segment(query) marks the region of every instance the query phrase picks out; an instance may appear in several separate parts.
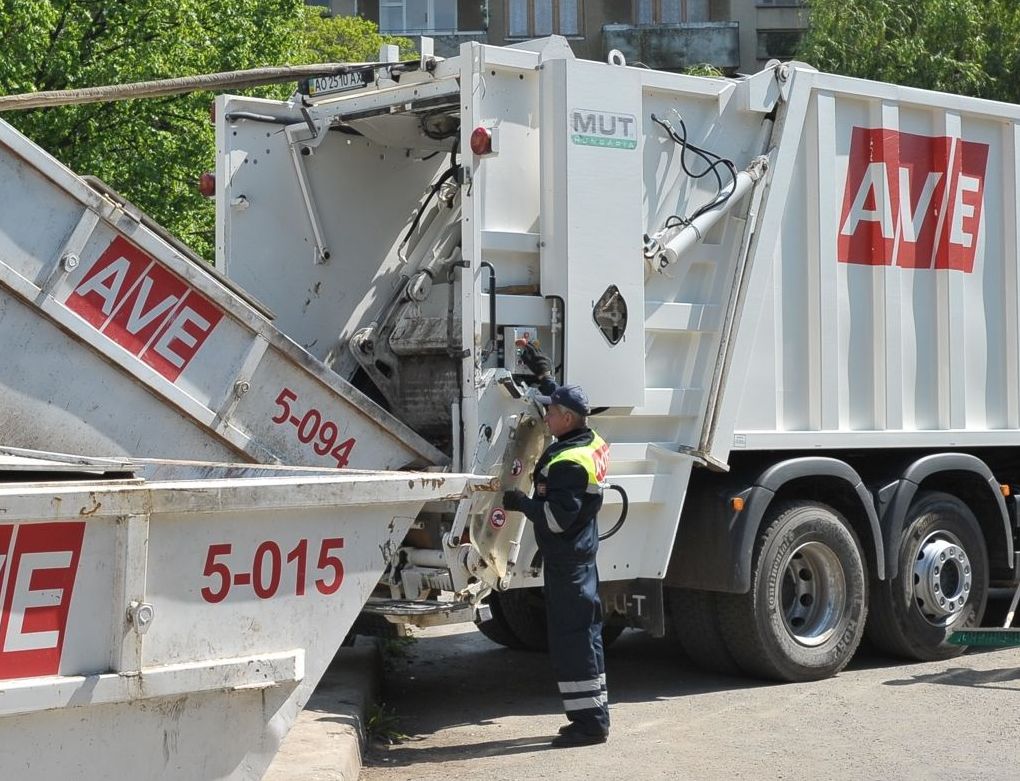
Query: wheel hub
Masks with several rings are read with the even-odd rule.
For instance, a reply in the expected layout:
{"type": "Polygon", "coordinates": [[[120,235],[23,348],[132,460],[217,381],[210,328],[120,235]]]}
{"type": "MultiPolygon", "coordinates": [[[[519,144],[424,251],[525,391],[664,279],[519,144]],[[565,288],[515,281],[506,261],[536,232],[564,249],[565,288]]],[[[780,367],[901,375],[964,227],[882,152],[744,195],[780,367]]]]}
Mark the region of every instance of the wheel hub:
{"type": "Polygon", "coordinates": [[[916,601],[923,615],[930,621],[938,623],[948,623],[963,610],[971,591],[972,581],[972,566],[965,550],[957,541],[940,536],[931,536],[925,540],[919,548],[913,571],[916,601]]]}
{"type": "Polygon", "coordinates": [[[841,625],[846,612],[847,596],[846,576],[838,556],[830,547],[818,542],[808,542],[795,549],[787,560],[781,587],[781,602],[785,624],[792,637],[800,644],[811,647],[823,644],[841,625]]]}

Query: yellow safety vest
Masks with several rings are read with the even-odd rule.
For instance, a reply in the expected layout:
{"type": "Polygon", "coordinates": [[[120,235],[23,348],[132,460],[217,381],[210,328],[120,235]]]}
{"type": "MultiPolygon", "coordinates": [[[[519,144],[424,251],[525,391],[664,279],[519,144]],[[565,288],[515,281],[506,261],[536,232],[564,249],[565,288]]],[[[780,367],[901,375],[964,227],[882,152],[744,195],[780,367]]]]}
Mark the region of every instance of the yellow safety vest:
{"type": "Polygon", "coordinates": [[[609,462],[608,454],[609,446],[594,430],[591,444],[585,445],[580,445],[557,453],[546,465],[545,472],[556,463],[563,461],[577,463],[585,469],[588,479],[587,493],[601,494],[604,481],[608,472],[609,462]]]}

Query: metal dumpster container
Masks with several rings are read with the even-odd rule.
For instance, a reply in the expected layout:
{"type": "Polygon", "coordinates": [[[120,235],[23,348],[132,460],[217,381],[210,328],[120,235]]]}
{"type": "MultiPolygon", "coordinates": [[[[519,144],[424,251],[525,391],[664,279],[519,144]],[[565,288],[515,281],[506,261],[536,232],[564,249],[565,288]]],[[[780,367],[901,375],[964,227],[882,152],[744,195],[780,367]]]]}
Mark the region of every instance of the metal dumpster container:
{"type": "Polygon", "coordinates": [[[225,477],[238,467],[147,462],[139,469],[125,462],[46,457],[42,460],[6,450],[0,459],[0,778],[50,779],[59,777],[154,779],[258,778],[262,775],[381,575],[391,546],[396,546],[425,502],[454,499],[486,482],[479,478],[452,474],[348,472],[240,467],[247,477],[225,477]],[[163,475],[155,481],[138,475],[148,472],[163,475]]]}
{"type": "Polygon", "coordinates": [[[0,120],[0,333],[0,384],[5,402],[0,412],[0,441],[5,445],[97,455],[119,455],[387,469],[448,463],[446,456],[275,328],[269,310],[202,262],[139,211],[102,186],[79,177],[11,127],[0,120]]]}

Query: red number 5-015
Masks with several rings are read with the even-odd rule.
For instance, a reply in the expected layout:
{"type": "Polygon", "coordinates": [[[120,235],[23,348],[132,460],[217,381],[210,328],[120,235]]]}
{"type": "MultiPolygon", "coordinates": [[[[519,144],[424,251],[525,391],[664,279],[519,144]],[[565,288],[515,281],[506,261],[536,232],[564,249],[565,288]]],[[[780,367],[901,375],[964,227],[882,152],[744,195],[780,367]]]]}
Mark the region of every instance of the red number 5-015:
{"type": "Polygon", "coordinates": [[[319,592],[325,595],[330,595],[339,590],[343,580],[344,569],[342,562],[338,556],[332,555],[331,551],[344,548],[344,542],[342,538],[327,538],[322,541],[318,562],[318,570],[334,569],[335,576],[330,583],[325,578],[316,579],[316,587],[319,592]]]}
{"type": "MultiPolygon", "coordinates": [[[[231,561],[232,543],[219,543],[208,546],[203,573],[209,584],[201,588],[201,596],[207,602],[213,604],[223,602],[232,590],[251,590],[258,599],[268,600],[277,596],[284,581],[285,570],[283,550],[278,542],[266,539],[258,544],[251,559],[239,554],[231,561]],[[231,570],[231,563],[236,567],[240,566],[241,570],[231,570]],[[250,560],[250,569],[246,568],[250,560]]],[[[326,538],[321,541],[317,564],[317,572],[320,576],[315,581],[315,587],[320,594],[330,596],[341,588],[344,576],[344,567],[338,552],[344,548],[344,538],[326,538]]],[[[307,588],[309,539],[301,538],[286,556],[286,565],[294,564],[294,596],[306,596],[307,588]]],[[[0,566],[4,562],[0,555],[0,566]]]]}

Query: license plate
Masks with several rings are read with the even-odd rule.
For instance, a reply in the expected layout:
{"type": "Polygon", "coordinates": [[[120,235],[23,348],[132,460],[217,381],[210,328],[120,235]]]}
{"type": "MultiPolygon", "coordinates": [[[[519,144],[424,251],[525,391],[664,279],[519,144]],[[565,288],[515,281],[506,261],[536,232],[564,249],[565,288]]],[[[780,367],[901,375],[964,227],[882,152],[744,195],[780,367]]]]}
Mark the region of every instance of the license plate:
{"type": "Polygon", "coordinates": [[[307,79],[307,96],[314,97],[359,89],[373,82],[374,78],[374,70],[371,66],[338,74],[307,79]]]}

